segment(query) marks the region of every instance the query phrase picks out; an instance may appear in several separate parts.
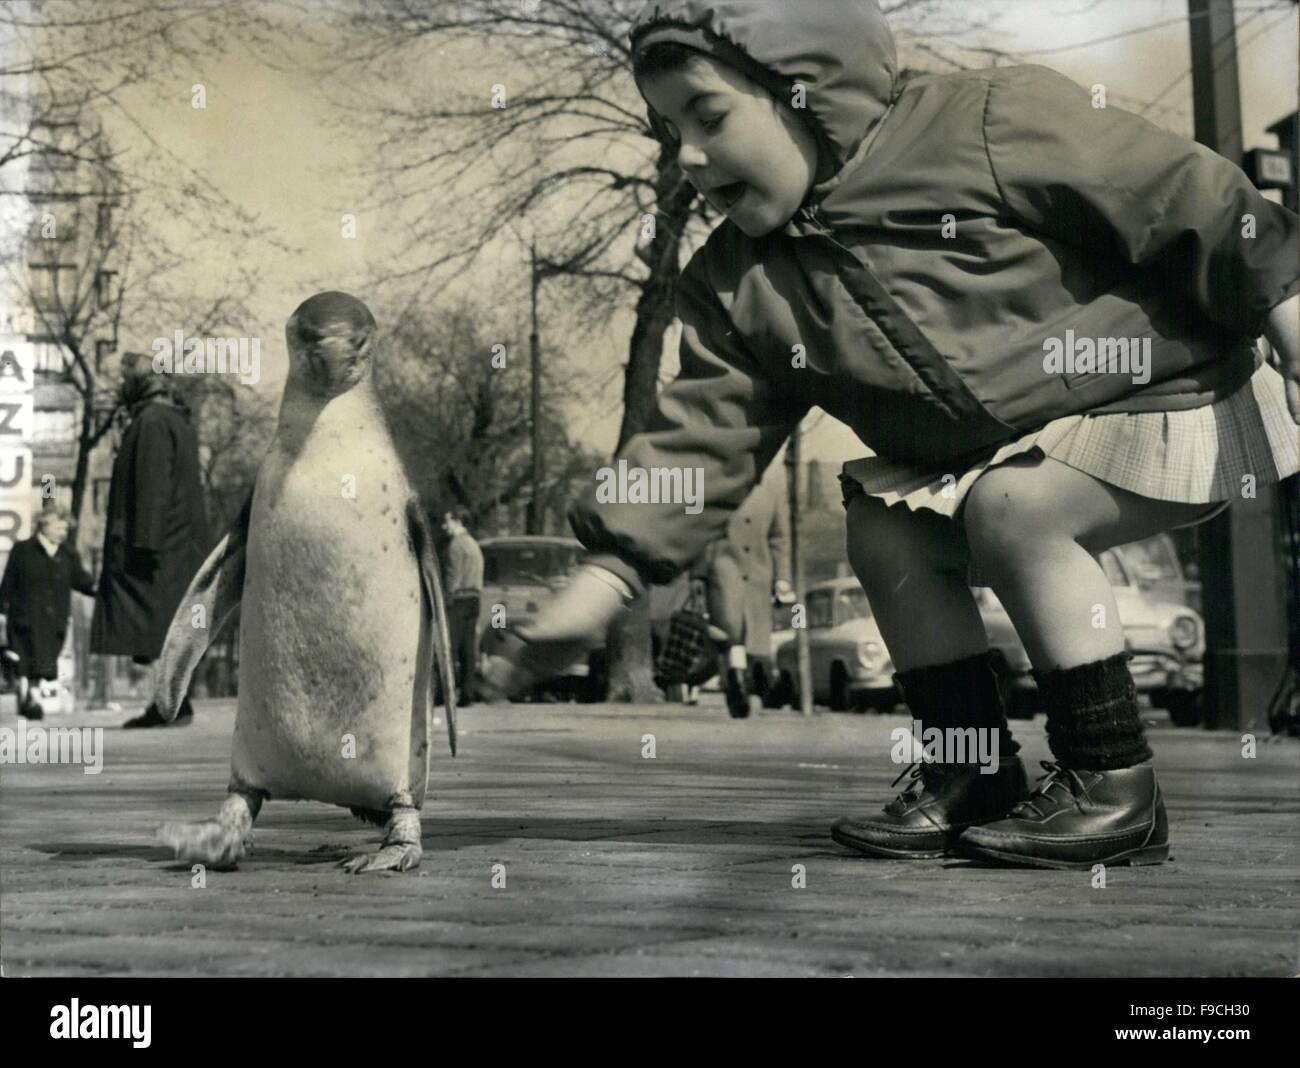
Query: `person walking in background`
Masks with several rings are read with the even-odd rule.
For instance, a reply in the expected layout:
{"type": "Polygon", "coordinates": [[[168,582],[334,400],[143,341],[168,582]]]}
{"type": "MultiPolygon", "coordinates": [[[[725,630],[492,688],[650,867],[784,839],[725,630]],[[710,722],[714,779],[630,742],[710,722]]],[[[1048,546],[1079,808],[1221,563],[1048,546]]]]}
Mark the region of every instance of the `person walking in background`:
{"type": "Polygon", "coordinates": [[[771,463],[758,485],[728,520],[725,534],[708,548],[707,601],[710,619],[727,634],[719,666],[729,713],[735,719],[749,716],[751,700],[764,698],[772,679],[766,670],[758,681],[751,665],[770,662],[772,602],[792,603],[789,515],[785,498],[786,485],[783,464],[771,463]]]}
{"type": "MultiPolygon", "coordinates": [[[[136,664],[149,665],[160,655],[167,629],[187,586],[207,553],[208,528],[200,480],[197,435],[184,410],[173,400],[161,376],[154,374],[143,356],[137,356],[124,377],[121,399],[131,418],[113,466],[106,519],[102,574],[91,631],[91,651],[100,655],[130,655],[136,664]]],[[[166,726],[167,722],[151,708],[123,725],[128,728],[166,726]]],[[[187,696],[175,724],[188,724],[194,712],[187,696]]]]}
{"type": "Polygon", "coordinates": [[[0,617],[6,625],[8,647],[16,656],[18,713],[28,719],[43,719],[43,708],[32,695],[32,681],[57,679],[57,662],[65,640],[71,608],[71,592],[75,590],[91,597],[96,593],[93,577],[85,571],[75,550],[68,542],[69,514],[60,507],[46,507],[37,519],[35,536],[17,543],[10,553],[0,585],[0,617]]]}
{"type": "Polygon", "coordinates": [[[447,552],[448,621],[459,704],[463,707],[474,702],[473,686],[478,664],[478,635],[477,628],[483,583],[484,559],[481,549],[466,527],[472,517],[468,509],[460,506],[444,514],[443,530],[451,537],[447,552]]]}

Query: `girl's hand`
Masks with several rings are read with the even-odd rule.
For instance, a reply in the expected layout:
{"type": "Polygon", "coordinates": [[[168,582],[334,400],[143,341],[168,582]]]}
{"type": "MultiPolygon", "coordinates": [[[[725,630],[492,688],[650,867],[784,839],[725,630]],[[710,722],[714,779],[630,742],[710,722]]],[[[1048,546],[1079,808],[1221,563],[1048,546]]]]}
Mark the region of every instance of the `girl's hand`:
{"type": "Polygon", "coordinates": [[[1273,349],[1280,373],[1284,376],[1287,402],[1293,420],[1300,426],[1300,295],[1296,295],[1276,306],[1269,313],[1265,329],[1265,335],[1273,349]]]}
{"type": "Polygon", "coordinates": [[[566,587],[547,601],[536,618],[515,628],[512,641],[507,641],[505,655],[490,657],[479,688],[490,699],[513,696],[557,674],[602,642],[610,624],[624,610],[626,599],[617,587],[619,580],[602,569],[588,566],[579,569],[566,587]]]}

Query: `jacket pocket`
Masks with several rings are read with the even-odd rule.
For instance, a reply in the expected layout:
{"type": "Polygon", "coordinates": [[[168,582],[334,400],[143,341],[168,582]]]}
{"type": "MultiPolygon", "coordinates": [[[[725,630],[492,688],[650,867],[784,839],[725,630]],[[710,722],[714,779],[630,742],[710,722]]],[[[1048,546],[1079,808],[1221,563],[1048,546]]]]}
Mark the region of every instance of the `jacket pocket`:
{"type": "Polygon", "coordinates": [[[1103,384],[1109,381],[1113,383],[1119,376],[1110,372],[1084,371],[1062,376],[1063,383],[1067,389],[1074,390],[1086,389],[1092,386],[1103,384]]]}

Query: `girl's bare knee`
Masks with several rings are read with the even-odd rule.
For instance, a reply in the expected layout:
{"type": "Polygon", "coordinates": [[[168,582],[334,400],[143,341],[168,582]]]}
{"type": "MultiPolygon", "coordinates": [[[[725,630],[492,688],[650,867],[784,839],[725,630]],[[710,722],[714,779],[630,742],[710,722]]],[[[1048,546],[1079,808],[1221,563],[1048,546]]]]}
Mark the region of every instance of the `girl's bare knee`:
{"type": "Polygon", "coordinates": [[[1008,463],[990,470],[977,479],[967,495],[963,508],[962,525],[972,552],[978,559],[997,556],[1030,539],[1048,538],[1067,524],[1059,503],[1050,501],[1040,492],[1035,477],[1024,477],[1024,469],[1008,463]]]}

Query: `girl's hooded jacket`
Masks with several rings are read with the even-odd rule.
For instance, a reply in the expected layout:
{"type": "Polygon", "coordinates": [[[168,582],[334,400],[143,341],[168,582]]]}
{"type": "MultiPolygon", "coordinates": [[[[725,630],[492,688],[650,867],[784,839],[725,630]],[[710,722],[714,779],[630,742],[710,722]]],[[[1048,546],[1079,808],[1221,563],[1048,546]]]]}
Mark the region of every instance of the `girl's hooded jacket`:
{"type": "MultiPolygon", "coordinates": [[[[1240,169],[1210,150],[1119,109],[1049,69],[1029,65],[900,80],[893,38],[874,0],[667,0],[647,6],[631,32],[634,50],[665,40],[688,44],[740,69],[788,104],[799,100],[819,145],[819,173],[802,210],[785,227],[755,240],[725,219],[688,263],[677,285],[677,312],[682,324],[679,377],[661,393],[650,428],[627,443],[614,478],[603,478],[569,515],[593,562],[619,574],[635,589],[670,580],[716,538],[803,415],[814,405],[842,420],[879,456],[959,471],[997,446],[1067,414],[1198,408],[1246,384],[1259,361],[1254,344],[1272,307],[1300,290],[1296,215],[1261,196],[1240,169]],[[700,473],[704,508],[686,508],[672,489],[700,473]]],[[[669,136],[653,113],[651,127],[669,136]]]]}

